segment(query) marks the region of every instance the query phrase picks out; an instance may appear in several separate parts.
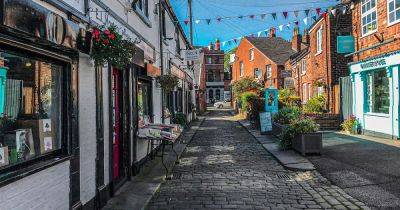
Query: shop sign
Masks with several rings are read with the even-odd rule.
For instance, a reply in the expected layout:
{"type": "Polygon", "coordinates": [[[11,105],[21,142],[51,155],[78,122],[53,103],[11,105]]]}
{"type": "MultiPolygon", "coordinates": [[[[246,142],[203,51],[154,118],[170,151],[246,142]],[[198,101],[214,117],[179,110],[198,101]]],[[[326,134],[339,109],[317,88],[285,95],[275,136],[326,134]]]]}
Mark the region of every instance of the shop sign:
{"type": "Polygon", "coordinates": [[[147,76],[154,77],[160,76],[161,75],[161,71],[160,68],[158,68],[154,66],[153,65],[148,63],[147,66],[147,76]]]}
{"type": "Polygon", "coordinates": [[[284,87],[287,88],[294,88],[295,87],[294,84],[294,79],[292,78],[285,78],[284,81],[284,87]]]}
{"type": "Polygon", "coordinates": [[[260,116],[260,122],[261,132],[264,133],[272,131],[272,123],[271,112],[264,112],[259,114],[260,116]]]}
{"type": "Polygon", "coordinates": [[[143,41],[139,43],[139,45],[144,52],[144,58],[149,61],[154,62],[155,60],[155,52],[154,48],[150,46],[146,43],[143,41]]]}
{"type": "Polygon", "coordinates": [[[337,52],[340,53],[353,53],[355,50],[355,44],[354,37],[352,36],[338,36],[337,39],[337,52]]]}
{"type": "Polygon", "coordinates": [[[383,67],[387,65],[386,62],[386,61],[383,57],[383,59],[376,60],[368,62],[367,62],[360,64],[360,66],[363,70],[365,69],[369,69],[383,67]]]}
{"type": "Polygon", "coordinates": [[[194,50],[184,50],[184,54],[186,62],[187,61],[196,61],[200,59],[200,50],[196,49],[194,50]]]}
{"type": "Polygon", "coordinates": [[[171,74],[176,76],[180,79],[185,79],[185,72],[184,72],[174,65],[171,65],[171,74]]]}

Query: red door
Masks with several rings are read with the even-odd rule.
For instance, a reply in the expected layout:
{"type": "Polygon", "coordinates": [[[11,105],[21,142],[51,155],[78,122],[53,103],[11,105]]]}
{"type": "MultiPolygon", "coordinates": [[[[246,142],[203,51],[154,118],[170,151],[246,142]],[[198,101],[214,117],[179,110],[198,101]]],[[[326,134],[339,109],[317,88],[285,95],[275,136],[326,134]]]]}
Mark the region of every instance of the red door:
{"type": "Polygon", "coordinates": [[[121,71],[117,69],[113,69],[112,74],[113,78],[112,85],[112,91],[113,122],[113,178],[114,180],[119,178],[120,174],[120,163],[121,159],[120,155],[121,133],[121,116],[120,101],[122,96],[121,81],[121,71]]]}

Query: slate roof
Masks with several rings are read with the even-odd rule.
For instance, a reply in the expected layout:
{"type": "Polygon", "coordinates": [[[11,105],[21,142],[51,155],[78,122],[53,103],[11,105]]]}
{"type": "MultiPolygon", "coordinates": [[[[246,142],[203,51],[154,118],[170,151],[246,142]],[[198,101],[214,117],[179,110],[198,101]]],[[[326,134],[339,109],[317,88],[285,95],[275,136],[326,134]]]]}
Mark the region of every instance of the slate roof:
{"type": "Polygon", "coordinates": [[[246,37],[247,40],[251,43],[267,57],[279,65],[284,65],[286,61],[290,58],[290,56],[296,53],[292,48],[291,42],[289,42],[280,37],[246,37]]]}

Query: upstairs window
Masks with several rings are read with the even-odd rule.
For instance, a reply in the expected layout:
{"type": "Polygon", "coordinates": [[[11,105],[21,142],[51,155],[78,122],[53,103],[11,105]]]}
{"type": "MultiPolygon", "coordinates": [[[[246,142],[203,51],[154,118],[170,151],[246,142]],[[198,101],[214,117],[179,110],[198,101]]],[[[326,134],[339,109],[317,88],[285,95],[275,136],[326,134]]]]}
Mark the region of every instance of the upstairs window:
{"type": "Polygon", "coordinates": [[[301,73],[302,75],[306,74],[307,70],[307,62],[304,58],[301,62],[301,73]]]}
{"type": "Polygon", "coordinates": [[[266,78],[269,79],[272,77],[272,72],[271,65],[267,65],[266,68],[266,78]]]}
{"type": "Polygon", "coordinates": [[[207,64],[212,64],[212,59],[209,55],[209,57],[207,57],[207,64]]]}
{"type": "Polygon", "coordinates": [[[180,44],[179,31],[177,27],[175,30],[175,48],[176,46],[175,50],[176,54],[180,56],[181,54],[181,48],[180,44]]]}
{"type": "Polygon", "coordinates": [[[250,49],[249,54],[249,60],[252,61],[254,60],[254,49],[250,49]]]}
{"type": "Polygon", "coordinates": [[[316,44],[317,54],[318,54],[322,52],[322,34],[323,30],[322,26],[318,29],[317,34],[316,44]]]}
{"type": "Polygon", "coordinates": [[[244,64],[242,60],[240,63],[240,77],[244,76],[244,64]]]}
{"type": "Polygon", "coordinates": [[[257,79],[261,79],[262,75],[262,73],[260,69],[256,68],[254,70],[254,77],[257,79]]]}
{"type": "Polygon", "coordinates": [[[144,16],[149,17],[148,6],[148,0],[138,0],[135,6],[135,10],[143,14],[144,16]]]}
{"type": "Polygon", "coordinates": [[[400,20],[400,0],[388,0],[388,18],[389,24],[393,24],[399,22],[400,20]]]}
{"type": "Polygon", "coordinates": [[[361,6],[362,34],[363,36],[371,34],[377,31],[377,17],[376,0],[362,0],[361,2],[361,6]]]}

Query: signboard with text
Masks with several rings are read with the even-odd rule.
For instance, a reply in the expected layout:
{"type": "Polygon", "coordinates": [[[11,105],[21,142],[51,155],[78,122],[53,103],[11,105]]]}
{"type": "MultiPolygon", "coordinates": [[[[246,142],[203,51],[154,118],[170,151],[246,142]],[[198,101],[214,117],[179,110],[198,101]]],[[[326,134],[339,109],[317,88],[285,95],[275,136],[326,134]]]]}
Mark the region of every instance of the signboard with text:
{"type": "Polygon", "coordinates": [[[261,133],[267,133],[272,131],[272,123],[271,112],[262,112],[264,113],[260,113],[260,121],[261,133]]]}
{"type": "Polygon", "coordinates": [[[197,50],[184,50],[184,54],[185,58],[183,58],[187,61],[195,61],[200,59],[200,50],[196,49],[197,50]]]}
{"type": "Polygon", "coordinates": [[[337,52],[340,53],[353,53],[355,50],[355,44],[354,37],[352,36],[338,36],[337,39],[337,52]]]}

